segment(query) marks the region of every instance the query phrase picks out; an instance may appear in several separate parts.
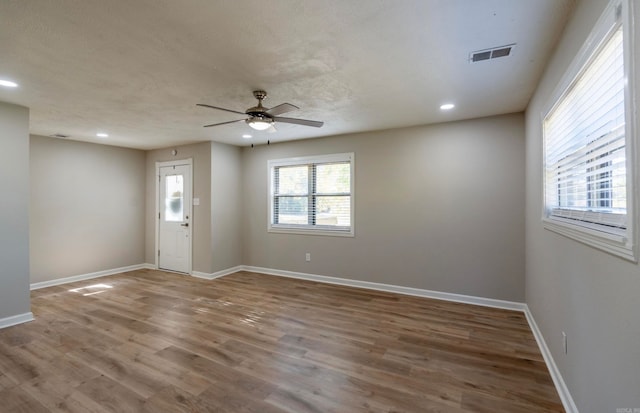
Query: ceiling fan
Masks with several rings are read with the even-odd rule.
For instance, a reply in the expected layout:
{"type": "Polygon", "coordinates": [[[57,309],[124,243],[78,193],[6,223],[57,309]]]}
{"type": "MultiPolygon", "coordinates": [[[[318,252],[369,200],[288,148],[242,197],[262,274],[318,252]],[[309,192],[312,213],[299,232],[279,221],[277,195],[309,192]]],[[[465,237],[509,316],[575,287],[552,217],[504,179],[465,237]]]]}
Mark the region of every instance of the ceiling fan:
{"type": "Polygon", "coordinates": [[[233,110],[205,104],[198,104],[196,105],[248,116],[247,118],[206,125],[203,127],[210,127],[244,121],[252,128],[259,131],[268,130],[268,132],[275,132],[275,122],[295,124],[314,127],[322,127],[324,122],[294,118],[277,116],[300,108],[287,102],[270,108],[262,107],[262,102],[268,94],[264,91],[260,90],[253,92],[254,97],[258,100],[258,105],[250,108],[243,112],[233,110]]]}

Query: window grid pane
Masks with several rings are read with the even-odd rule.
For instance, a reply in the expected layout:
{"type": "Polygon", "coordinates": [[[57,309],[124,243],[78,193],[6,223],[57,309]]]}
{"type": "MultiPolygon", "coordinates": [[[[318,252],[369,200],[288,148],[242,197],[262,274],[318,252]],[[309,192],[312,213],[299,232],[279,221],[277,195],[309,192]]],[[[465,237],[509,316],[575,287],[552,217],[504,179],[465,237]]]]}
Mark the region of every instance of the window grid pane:
{"type": "Polygon", "coordinates": [[[308,225],[308,197],[279,196],[275,197],[278,207],[274,208],[275,222],[283,224],[308,225]]]}

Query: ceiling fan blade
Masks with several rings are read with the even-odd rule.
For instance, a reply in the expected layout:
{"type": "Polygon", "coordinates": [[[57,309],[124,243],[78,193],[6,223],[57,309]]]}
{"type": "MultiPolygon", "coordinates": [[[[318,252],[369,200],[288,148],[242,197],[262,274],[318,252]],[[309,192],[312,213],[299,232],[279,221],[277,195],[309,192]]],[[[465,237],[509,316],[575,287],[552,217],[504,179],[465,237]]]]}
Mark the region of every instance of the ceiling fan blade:
{"type": "Polygon", "coordinates": [[[205,104],[196,104],[197,106],[206,107],[219,110],[225,111],[238,114],[244,115],[247,113],[223,108],[205,104]]]}
{"type": "Polygon", "coordinates": [[[322,127],[324,123],[325,122],[309,120],[293,118],[281,117],[274,117],[274,121],[279,122],[295,124],[314,127],[322,127]]]}
{"type": "Polygon", "coordinates": [[[267,133],[273,133],[277,132],[277,130],[274,124],[272,123],[270,127],[267,129],[267,133]]]}
{"type": "Polygon", "coordinates": [[[267,110],[266,112],[270,115],[275,116],[295,110],[299,109],[300,108],[296,106],[288,103],[284,103],[279,105],[278,105],[267,110]]]}
{"type": "Polygon", "coordinates": [[[218,123],[206,125],[202,126],[204,127],[211,127],[216,126],[233,123],[238,122],[244,121],[247,119],[240,119],[238,120],[229,121],[225,122],[218,123]]]}

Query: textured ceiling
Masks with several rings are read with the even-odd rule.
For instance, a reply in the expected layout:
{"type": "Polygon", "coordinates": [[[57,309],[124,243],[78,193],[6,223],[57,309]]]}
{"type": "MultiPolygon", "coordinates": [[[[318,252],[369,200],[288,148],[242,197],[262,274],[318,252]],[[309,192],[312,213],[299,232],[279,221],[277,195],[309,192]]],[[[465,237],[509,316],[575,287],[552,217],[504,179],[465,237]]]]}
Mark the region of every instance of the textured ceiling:
{"type": "Polygon", "coordinates": [[[266,2],[259,0],[3,0],[0,4],[0,77],[20,83],[19,89],[0,88],[0,100],[31,107],[31,134],[68,134],[71,139],[146,149],[210,140],[240,145],[307,138],[472,118],[524,110],[574,1],[570,0],[280,0],[266,2]],[[242,122],[209,129],[202,125],[242,118],[234,114],[195,106],[198,102],[243,111],[257,103],[250,92],[262,88],[270,94],[264,102],[267,108],[287,101],[301,108],[285,116],[325,121],[323,128],[279,124],[277,133],[255,132],[242,122]],[[517,43],[510,57],[475,63],[468,62],[470,51],[517,43]],[[450,112],[439,111],[439,104],[452,101],[457,107],[450,112]],[[98,131],[108,131],[109,139],[95,138],[98,131]],[[242,139],[242,133],[252,133],[252,140],[242,139]]]}

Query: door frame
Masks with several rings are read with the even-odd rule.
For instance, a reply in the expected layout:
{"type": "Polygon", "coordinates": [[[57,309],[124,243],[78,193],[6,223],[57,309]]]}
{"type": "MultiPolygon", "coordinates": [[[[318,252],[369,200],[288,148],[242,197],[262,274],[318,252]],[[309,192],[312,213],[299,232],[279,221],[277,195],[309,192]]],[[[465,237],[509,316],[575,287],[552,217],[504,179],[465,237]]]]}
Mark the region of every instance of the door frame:
{"type": "Polygon", "coordinates": [[[155,249],[154,253],[155,265],[155,269],[159,269],[159,263],[160,211],[160,183],[161,179],[160,172],[160,167],[166,167],[182,165],[188,166],[190,173],[190,182],[189,182],[191,198],[189,203],[190,205],[188,213],[191,218],[189,228],[188,226],[189,236],[189,240],[188,269],[187,274],[192,275],[193,236],[193,225],[194,221],[193,212],[193,182],[194,178],[193,173],[193,158],[187,158],[187,159],[168,161],[156,161],[155,166],[155,176],[158,178],[155,182],[155,213],[154,217],[155,225],[155,249]]]}

